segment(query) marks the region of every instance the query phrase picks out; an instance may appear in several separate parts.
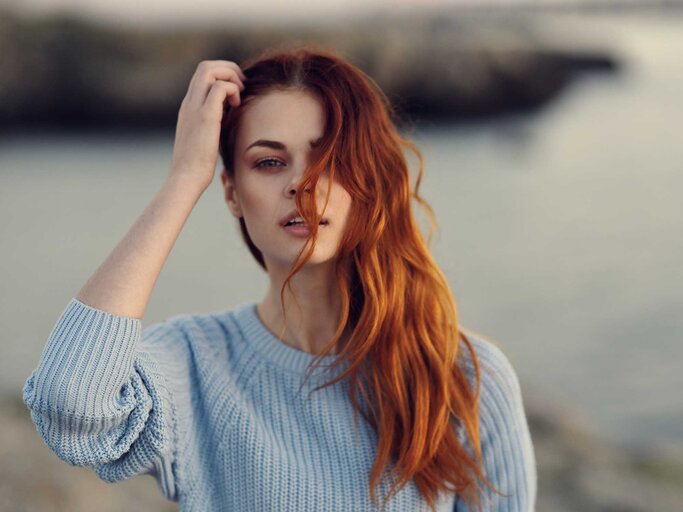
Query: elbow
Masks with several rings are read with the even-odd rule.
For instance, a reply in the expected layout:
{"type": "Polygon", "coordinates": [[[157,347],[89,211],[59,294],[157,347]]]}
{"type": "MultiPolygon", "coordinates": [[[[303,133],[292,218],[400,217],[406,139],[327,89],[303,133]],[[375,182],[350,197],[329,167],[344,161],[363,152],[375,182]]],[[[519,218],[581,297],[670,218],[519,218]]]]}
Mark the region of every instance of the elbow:
{"type": "Polygon", "coordinates": [[[152,408],[151,398],[143,393],[135,392],[135,386],[124,386],[120,395],[120,408],[113,414],[92,414],[81,406],[77,408],[74,404],[74,398],[64,399],[65,394],[57,393],[40,393],[34,386],[34,375],[28,379],[23,392],[23,399],[30,411],[32,420],[44,443],[61,459],[73,466],[88,466],[107,463],[117,459],[127,450],[139,432],[138,424],[143,426],[152,408]]]}

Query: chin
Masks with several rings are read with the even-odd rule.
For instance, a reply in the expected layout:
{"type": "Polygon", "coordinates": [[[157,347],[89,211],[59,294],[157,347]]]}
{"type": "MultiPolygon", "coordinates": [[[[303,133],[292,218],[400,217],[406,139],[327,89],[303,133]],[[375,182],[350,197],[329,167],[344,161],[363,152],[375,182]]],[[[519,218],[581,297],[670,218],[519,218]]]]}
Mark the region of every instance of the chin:
{"type": "MultiPolygon", "coordinates": [[[[334,255],[328,254],[321,254],[315,251],[304,265],[300,271],[306,268],[312,268],[317,266],[333,264],[334,260],[334,255]]],[[[276,265],[284,267],[288,269],[292,267],[297,259],[299,249],[298,249],[290,253],[288,256],[283,258],[282,252],[277,257],[263,255],[267,262],[275,262],[276,265]]],[[[270,264],[268,268],[272,268],[270,264]]]]}

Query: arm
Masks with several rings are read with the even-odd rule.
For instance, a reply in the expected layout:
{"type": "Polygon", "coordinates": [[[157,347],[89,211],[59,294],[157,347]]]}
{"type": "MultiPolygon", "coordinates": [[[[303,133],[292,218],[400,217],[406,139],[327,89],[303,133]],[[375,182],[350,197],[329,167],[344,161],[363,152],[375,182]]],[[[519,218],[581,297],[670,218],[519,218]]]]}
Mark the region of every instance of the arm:
{"type": "MultiPolygon", "coordinates": [[[[534,450],[525,414],[518,377],[509,361],[502,351],[490,342],[468,334],[479,360],[481,371],[481,386],[479,411],[481,444],[485,475],[493,485],[502,495],[496,494],[485,487],[483,500],[484,510],[494,512],[533,512],[536,498],[537,477],[534,450]]],[[[462,501],[457,501],[455,511],[469,511],[462,501]]],[[[474,376],[474,367],[468,362],[467,368],[474,376]]]]}
{"type": "Polygon", "coordinates": [[[212,181],[217,158],[220,124],[226,95],[234,106],[238,106],[242,72],[235,63],[224,61],[207,61],[199,65],[180,109],[171,171],[161,189],[125,236],[63,312],[51,333],[35,370],[26,382],[23,398],[44,441],[60,457],[73,465],[92,466],[103,479],[113,481],[144,472],[156,473],[168,497],[173,497],[171,468],[178,417],[174,409],[175,399],[188,384],[188,372],[184,370],[186,345],[180,332],[169,323],[158,324],[142,331],[141,321],[154,285],[173,245],[198,199],[212,181]]]}
{"type": "Polygon", "coordinates": [[[175,396],[189,385],[189,373],[184,353],[187,349],[180,331],[168,323],[155,324],[141,331],[141,320],[112,314],[90,307],[73,298],[58,320],[43,351],[38,366],[26,382],[23,397],[38,431],[45,442],[60,458],[73,465],[92,467],[103,480],[114,482],[137,474],[150,473],[155,475],[165,495],[175,500],[176,492],[171,466],[174,461],[180,420],[174,412],[175,396]]]}
{"type": "Polygon", "coordinates": [[[142,319],[153,288],[172,247],[198,199],[213,179],[218,153],[218,143],[224,102],[227,96],[233,106],[239,105],[239,89],[243,87],[241,79],[244,75],[237,65],[228,61],[204,61],[198,67],[179,111],[172,163],[169,175],[163,186],[126,235],[83,287],[76,297],[80,302],[113,314],[142,319]]]}

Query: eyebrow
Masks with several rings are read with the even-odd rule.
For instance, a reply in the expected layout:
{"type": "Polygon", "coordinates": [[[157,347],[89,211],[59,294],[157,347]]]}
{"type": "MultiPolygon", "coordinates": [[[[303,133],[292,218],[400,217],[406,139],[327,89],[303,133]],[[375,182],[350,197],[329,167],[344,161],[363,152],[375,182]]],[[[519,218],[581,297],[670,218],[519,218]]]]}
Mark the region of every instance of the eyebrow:
{"type": "MultiPolygon", "coordinates": [[[[257,146],[267,147],[272,149],[283,150],[287,149],[285,144],[281,142],[272,140],[258,139],[247,147],[244,152],[248,151],[251,148],[257,146]]],[[[322,140],[322,137],[318,138],[319,139],[309,141],[311,147],[314,148],[318,146],[322,140]]]]}

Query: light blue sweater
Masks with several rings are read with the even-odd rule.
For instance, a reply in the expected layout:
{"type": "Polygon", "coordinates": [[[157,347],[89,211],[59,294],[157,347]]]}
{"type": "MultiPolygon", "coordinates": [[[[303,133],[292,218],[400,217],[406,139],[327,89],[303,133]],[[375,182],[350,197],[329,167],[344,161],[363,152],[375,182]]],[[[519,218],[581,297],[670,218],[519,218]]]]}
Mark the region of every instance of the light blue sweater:
{"type": "MultiPolygon", "coordinates": [[[[345,381],[309,394],[314,385],[326,382],[343,369],[325,375],[323,366],[300,392],[299,388],[308,364],[315,356],[280,342],[260,321],[254,301],[222,312],[177,315],[142,329],[140,320],[95,309],[73,298],[52,330],[37,367],[24,386],[24,400],[45,443],[62,459],[77,466],[90,466],[105,481],[114,482],[139,474],[153,474],[167,498],[179,502],[180,511],[372,511],[368,483],[378,437],[360,415],[357,430],[345,381]]],[[[491,511],[533,511],[536,494],[535,459],[516,374],[504,354],[490,342],[466,330],[482,363],[481,435],[486,474],[496,487],[511,497],[488,496],[491,511]]],[[[428,511],[413,481],[389,502],[386,511],[428,511]]],[[[456,495],[443,495],[438,511],[468,510],[456,495]]],[[[386,478],[380,488],[380,498],[390,488],[386,478]]],[[[474,366],[463,361],[470,376],[474,366]]],[[[324,365],[335,359],[333,354],[322,361],[324,365]]]]}

